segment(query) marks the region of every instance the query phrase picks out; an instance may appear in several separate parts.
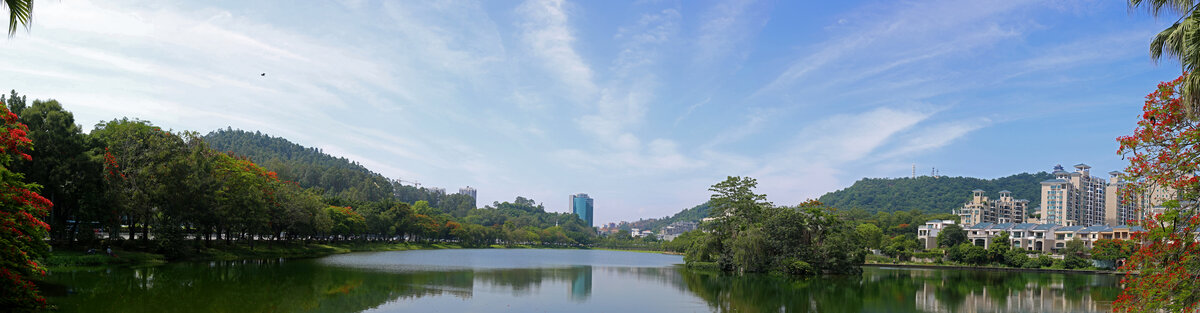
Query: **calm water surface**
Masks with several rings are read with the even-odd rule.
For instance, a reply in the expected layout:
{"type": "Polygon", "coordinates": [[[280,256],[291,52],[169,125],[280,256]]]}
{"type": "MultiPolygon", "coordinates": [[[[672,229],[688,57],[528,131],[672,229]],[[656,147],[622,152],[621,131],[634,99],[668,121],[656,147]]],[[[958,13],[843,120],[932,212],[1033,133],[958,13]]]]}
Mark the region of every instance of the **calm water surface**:
{"type": "Polygon", "coordinates": [[[628,252],[585,250],[487,249],[483,250],[434,250],[343,254],[319,259],[190,263],[144,268],[120,268],[54,272],[49,275],[48,298],[64,312],[651,312],[1107,312],[1118,291],[1118,277],[1102,275],[1027,273],[973,271],[866,268],[862,276],[791,279],[766,275],[736,275],[691,271],[675,265],[683,262],[680,256],[628,252]]]}

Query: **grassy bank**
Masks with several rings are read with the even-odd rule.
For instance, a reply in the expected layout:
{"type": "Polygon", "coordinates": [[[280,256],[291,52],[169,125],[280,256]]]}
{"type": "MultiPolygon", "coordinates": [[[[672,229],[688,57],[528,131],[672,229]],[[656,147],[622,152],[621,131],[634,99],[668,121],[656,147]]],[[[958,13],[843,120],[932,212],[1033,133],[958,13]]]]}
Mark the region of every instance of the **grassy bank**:
{"type": "MultiPolygon", "coordinates": [[[[81,250],[57,249],[49,255],[44,265],[54,268],[112,266],[147,266],[160,265],[169,262],[204,261],[223,261],[249,259],[265,259],[286,258],[291,259],[314,258],[337,254],[354,252],[392,251],[447,249],[460,249],[465,247],[452,243],[396,243],[374,242],[350,242],[348,243],[319,244],[292,243],[246,245],[217,245],[207,248],[179,251],[169,256],[162,254],[123,249],[114,249],[114,256],[109,256],[103,250],[93,254],[88,254],[81,250]]],[[[492,245],[485,248],[500,249],[590,249],[555,246],[507,245],[492,245]]],[[[675,252],[663,251],[604,248],[590,248],[597,250],[625,251],[644,253],[669,254],[680,254],[675,252]]]]}
{"type": "Polygon", "coordinates": [[[114,250],[114,256],[111,256],[102,251],[93,254],[89,254],[83,251],[61,250],[56,250],[50,254],[43,265],[56,268],[71,267],[123,266],[136,266],[157,265],[166,263],[166,258],[160,254],[120,250],[114,250]]]}
{"type": "Polygon", "coordinates": [[[43,265],[54,268],[113,266],[147,266],[160,265],[169,262],[204,261],[226,261],[230,260],[287,258],[291,259],[312,258],[351,252],[420,250],[425,249],[454,249],[463,248],[456,244],[428,243],[347,243],[321,244],[287,243],[270,245],[259,244],[254,246],[244,245],[218,245],[207,248],[177,252],[169,256],[163,254],[122,249],[114,249],[112,257],[104,251],[89,254],[82,250],[60,249],[53,251],[45,261],[43,265]]]}

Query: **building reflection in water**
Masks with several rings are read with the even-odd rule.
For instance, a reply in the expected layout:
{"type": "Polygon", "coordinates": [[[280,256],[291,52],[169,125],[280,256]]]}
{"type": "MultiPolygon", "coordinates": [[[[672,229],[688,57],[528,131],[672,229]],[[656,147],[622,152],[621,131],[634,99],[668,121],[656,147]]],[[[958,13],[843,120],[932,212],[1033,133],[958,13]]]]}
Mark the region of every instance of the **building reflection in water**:
{"type": "Polygon", "coordinates": [[[585,302],[590,298],[592,291],[592,284],[593,270],[591,266],[584,266],[582,267],[576,268],[575,275],[569,287],[569,296],[571,300],[579,302],[585,302]]]}
{"type": "MultiPolygon", "coordinates": [[[[990,280],[988,285],[962,288],[959,281],[935,274],[922,278],[933,278],[928,280],[920,279],[922,283],[915,295],[915,305],[918,310],[926,312],[1102,312],[1111,311],[1111,299],[1114,280],[1120,278],[1105,275],[1055,274],[1034,274],[1011,273],[994,273],[1000,275],[1013,275],[1011,279],[990,280]],[[1031,280],[1028,276],[1036,277],[1031,280]]],[[[924,276],[913,272],[914,278],[924,276]]]]}

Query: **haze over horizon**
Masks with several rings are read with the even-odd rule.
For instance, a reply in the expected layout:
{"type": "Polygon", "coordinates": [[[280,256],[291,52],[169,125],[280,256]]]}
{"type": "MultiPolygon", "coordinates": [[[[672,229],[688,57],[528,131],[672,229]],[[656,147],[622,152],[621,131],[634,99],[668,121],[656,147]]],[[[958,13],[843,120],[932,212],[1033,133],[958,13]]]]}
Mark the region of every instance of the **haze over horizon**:
{"type": "Polygon", "coordinates": [[[314,3],[217,1],[82,1],[38,2],[31,29],[3,42],[0,86],[36,99],[58,99],[86,130],[99,121],[123,117],[144,119],[173,130],[207,131],[228,127],[262,132],[354,160],[383,175],[454,190],[467,185],[477,188],[481,205],[522,196],[542,202],[552,211],[566,212],[568,194],[587,193],[596,199],[596,223],[665,216],[708,200],[708,187],[730,175],[752,176],[775,204],[794,204],[849,185],[861,177],[907,177],[916,163],[918,175],[937,167],[942,175],[990,178],[1087,162],[1099,174],[1124,168],[1114,137],[1132,132],[1145,95],[1159,82],[1179,76],[1177,63],[1153,64],[1145,50],[1151,37],[1170,23],[1112,1],[961,1],[796,3],[764,1],[706,1],[568,2],[551,0],[413,3],[350,1],[314,3]]]}

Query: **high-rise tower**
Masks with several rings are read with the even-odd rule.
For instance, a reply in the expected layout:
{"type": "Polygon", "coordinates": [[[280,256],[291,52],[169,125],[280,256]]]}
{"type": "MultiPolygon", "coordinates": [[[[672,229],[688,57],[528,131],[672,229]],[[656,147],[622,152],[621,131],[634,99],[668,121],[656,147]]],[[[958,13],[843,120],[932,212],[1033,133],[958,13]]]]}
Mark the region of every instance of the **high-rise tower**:
{"type": "Polygon", "coordinates": [[[585,193],[579,193],[581,194],[570,195],[570,205],[571,211],[580,218],[584,220],[589,227],[593,227],[594,200],[585,193]]]}

